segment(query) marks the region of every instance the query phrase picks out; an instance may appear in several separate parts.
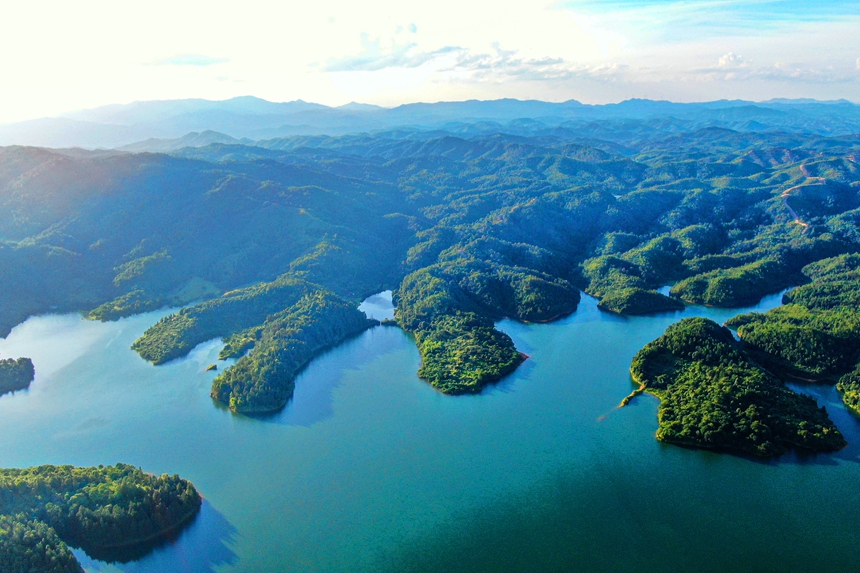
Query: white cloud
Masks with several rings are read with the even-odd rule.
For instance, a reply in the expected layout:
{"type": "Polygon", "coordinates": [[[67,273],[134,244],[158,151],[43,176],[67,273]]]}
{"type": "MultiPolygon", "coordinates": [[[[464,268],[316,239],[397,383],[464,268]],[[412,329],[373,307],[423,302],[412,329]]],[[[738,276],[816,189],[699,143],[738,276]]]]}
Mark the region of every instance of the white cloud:
{"type": "Polygon", "coordinates": [[[860,58],[858,58],[856,62],[856,69],[859,70],[860,70],[860,58]]]}
{"type": "Polygon", "coordinates": [[[6,2],[4,20],[18,23],[0,34],[0,52],[17,56],[4,59],[0,79],[0,122],[16,121],[111,103],[193,97],[220,99],[251,94],[275,101],[302,99],[336,106],[356,99],[385,106],[420,101],[513,97],[561,100],[575,98],[592,104],[635,97],[692,100],[727,98],[764,99],[775,97],[857,98],[860,65],[845,54],[845,46],[856,45],[860,15],[827,20],[800,18],[793,22],[774,19],[760,26],[730,26],[735,9],[753,4],[774,8],[783,2],[731,0],[572,0],[561,7],[558,0],[435,0],[428,2],[330,0],[301,4],[263,0],[245,0],[239,12],[229,0],[149,0],[146,11],[131,3],[96,0],[80,3],[46,0],[42,2],[6,2]],[[46,3],[50,5],[51,18],[44,17],[46,3]],[[713,26],[715,14],[724,16],[713,26]]]}
{"type": "Polygon", "coordinates": [[[569,80],[577,77],[590,76],[597,78],[606,77],[627,69],[625,65],[613,64],[585,65],[569,62],[562,58],[531,58],[523,55],[517,50],[505,50],[497,43],[493,43],[489,52],[479,51],[457,46],[447,46],[431,51],[420,51],[415,43],[400,45],[393,44],[389,49],[381,50],[379,40],[370,41],[364,33],[362,40],[364,49],[360,55],[331,59],[324,68],[324,72],[374,72],[392,68],[407,69],[430,66],[435,73],[442,75],[451,74],[461,82],[468,80],[484,82],[508,79],[535,81],[569,80]]]}
{"type": "Polygon", "coordinates": [[[461,50],[456,55],[456,59],[441,71],[460,72],[469,72],[474,80],[490,80],[506,78],[513,78],[543,81],[571,78],[587,69],[587,66],[578,66],[570,63],[561,58],[532,58],[521,56],[518,50],[504,50],[495,42],[492,53],[477,53],[467,50],[461,50]]]}
{"type": "Polygon", "coordinates": [[[553,84],[571,87],[582,87],[584,82],[623,85],[635,95],[635,86],[653,83],[673,84],[684,83],[723,83],[737,86],[741,83],[770,82],[784,84],[811,85],[842,84],[856,81],[856,74],[829,66],[813,66],[800,63],[778,62],[758,65],[753,61],[733,52],[727,53],[717,59],[716,66],[702,67],[680,63],[653,63],[642,62],[635,65],[619,61],[608,61],[600,63],[579,63],[556,57],[530,57],[515,49],[505,49],[495,42],[489,51],[481,51],[460,46],[448,46],[429,51],[422,51],[416,43],[400,45],[393,44],[386,50],[381,49],[379,40],[370,41],[365,34],[362,39],[364,49],[361,54],[329,60],[323,72],[381,72],[421,68],[424,76],[459,84],[474,83],[503,85],[518,82],[553,84]]]}
{"type": "Polygon", "coordinates": [[[447,46],[427,52],[418,50],[416,43],[402,44],[391,43],[390,47],[384,49],[380,47],[381,39],[370,40],[368,34],[362,32],[361,39],[363,50],[359,55],[333,58],[324,66],[323,71],[332,72],[376,71],[388,68],[416,68],[445,55],[462,51],[462,48],[454,46],[447,46]]]}
{"type": "Polygon", "coordinates": [[[732,52],[730,52],[719,58],[718,63],[719,68],[734,68],[739,67],[747,63],[743,57],[732,52]]]}

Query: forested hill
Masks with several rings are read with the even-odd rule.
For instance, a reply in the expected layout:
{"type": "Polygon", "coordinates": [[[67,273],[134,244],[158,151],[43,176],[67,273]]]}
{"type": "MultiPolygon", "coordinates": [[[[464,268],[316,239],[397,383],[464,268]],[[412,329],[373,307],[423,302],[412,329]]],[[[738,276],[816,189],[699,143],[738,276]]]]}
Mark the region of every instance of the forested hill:
{"type": "Polygon", "coordinates": [[[152,476],[124,463],[115,466],[83,468],[68,466],[42,466],[25,469],[0,469],[0,564],[5,573],[83,573],[83,569],[68,546],[81,548],[92,556],[109,561],[112,549],[137,546],[176,531],[195,517],[203,501],[193,484],[174,475],[152,476]]]}
{"type": "Polygon", "coordinates": [[[405,130],[359,135],[278,139],[251,145],[220,143],[162,154],[92,152],[13,147],[0,149],[0,286],[0,332],[5,333],[28,315],[51,310],[82,310],[102,321],[167,305],[196,304],[154,326],[134,346],[155,363],[183,355],[201,341],[224,336],[234,357],[251,352],[243,363],[250,386],[226,371],[213,397],[254,411],[282,404],[291,394],[292,374],[279,374],[278,383],[266,378],[289,345],[308,336],[316,349],[330,346],[368,326],[344,311],[363,296],[384,288],[395,288],[398,325],[414,333],[422,358],[421,376],[446,393],[474,392],[516,368],[522,359],[510,338],[493,327],[499,317],[545,322],[575,310],[582,289],[601,298],[601,309],[629,314],[676,310],[685,301],[734,307],[809,279],[800,271],[806,264],[860,249],[859,138],[797,133],[740,131],[710,127],[657,138],[646,120],[629,120],[578,135],[566,130],[530,137],[500,133],[465,136],[450,131],[420,132],[405,130]],[[654,290],[674,282],[671,298],[654,290]],[[293,320],[303,325],[282,336],[293,320]]]}

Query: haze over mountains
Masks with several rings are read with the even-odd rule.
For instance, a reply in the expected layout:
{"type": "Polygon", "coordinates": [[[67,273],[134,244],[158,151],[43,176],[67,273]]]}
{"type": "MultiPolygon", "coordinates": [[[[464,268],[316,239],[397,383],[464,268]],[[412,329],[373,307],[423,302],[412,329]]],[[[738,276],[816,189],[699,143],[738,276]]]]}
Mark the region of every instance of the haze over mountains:
{"type": "Polygon", "coordinates": [[[688,104],[634,99],[615,104],[588,105],[572,100],[560,103],[514,99],[409,104],[391,108],[355,103],[334,107],[300,101],[277,103],[249,96],[220,101],[197,99],[137,102],[125,105],[111,105],[62,115],[0,126],[0,145],[25,145],[60,148],[123,148],[128,151],[166,151],[215,143],[246,143],[302,135],[339,135],[407,128],[412,136],[433,137],[433,130],[469,137],[494,133],[528,136],[592,137],[621,143],[711,127],[758,132],[782,131],[833,136],[860,132],[860,106],[845,100],[826,102],[778,99],[760,103],[738,100],[688,104]]]}

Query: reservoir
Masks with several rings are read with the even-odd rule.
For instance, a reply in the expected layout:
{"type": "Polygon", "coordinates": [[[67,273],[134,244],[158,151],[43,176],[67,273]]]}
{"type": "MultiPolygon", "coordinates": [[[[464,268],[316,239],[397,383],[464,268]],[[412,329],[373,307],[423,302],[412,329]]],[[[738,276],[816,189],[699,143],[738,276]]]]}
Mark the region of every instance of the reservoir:
{"type": "MultiPolygon", "coordinates": [[[[850,445],[834,455],[790,455],[767,461],[664,445],[655,440],[657,400],[645,394],[621,410],[616,406],[633,388],[627,369],[635,352],[683,317],[705,316],[720,322],[747,310],[764,310],[780,304],[776,294],[752,309],[725,310],[699,307],[657,316],[625,318],[597,311],[595,300],[585,295],[576,313],[550,324],[498,323],[529,358],[516,372],[476,396],[444,396],[416,377],[420,359],[412,338],[398,328],[376,327],[323,354],[298,376],[294,397],[280,414],[259,418],[235,415],[213,403],[209,391],[220,346],[218,339],[198,346],[188,357],[155,368],[128,347],[168,310],[153,312],[110,323],[90,322],[75,314],[31,317],[0,342],[0,357],[32,357],[37,377],[28,390],[0,397],[0,467],[25,467],[47,463],[86,466],[125,462],[151,473],[176,473],[192,481],[206,500],[198,518],[178,535],[141,554],[118,555],[109,563],[75,552],[88,572],[170,573],[497,572],[835,571],[854,570],[860,539],[860,425],[831,387],[801,387],[824,405],[850,445]]],[[[390,292],[364,303],[381,319],[390,315],[390,292]]]]}

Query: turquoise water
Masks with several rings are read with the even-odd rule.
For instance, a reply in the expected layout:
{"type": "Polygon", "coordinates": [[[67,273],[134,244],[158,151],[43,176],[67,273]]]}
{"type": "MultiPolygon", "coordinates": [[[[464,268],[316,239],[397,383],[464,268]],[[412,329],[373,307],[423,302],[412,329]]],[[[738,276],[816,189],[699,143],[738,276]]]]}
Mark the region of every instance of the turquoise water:
{"type": "MultiPolygon", "coordinates": [[[[515,373],[479,396],[445,397],[415,377],[420,360],[411,338],[398,328],[377,327],[324,354],[298,377],[294,400],[277,416],[252,420],[216,407],[208,395],[220,342],[203,343],[186,358],[153,368],[128,348],[135,338],[168,311],[150,313],[110,323],[87,322],[75,315],[31,317],[0,342],[0,357],[31,356],[38,372],[31,389],[0,397],[0,466],[21,467],[45,463],[87,465],[127,462],[154,473],[177,473],[192,480],[205,498],[204,510],[190,527],[134,562],[106,564],[76,552],[89,572],[350,572],[765,571],[854,570],[860,539],[860,423],[843,409],[832,388],[803,387],[825,406],[852,445],[834,455],[786,456],[772,463],[664,445],[655,440],[657,400],[644,395],[622,410],[615,407],[632,389],[627,369],[634,353],[682,316],[705,315],[721,322],[740,311],[694,308],[661,316],[624,318],[598,312],[594,299],[585,296],[577,313],[552,324],[499,323],[530,358],[515,373]]],[[[777,296],[763,300],[759,310],[779,304],[777,296]]]]}

